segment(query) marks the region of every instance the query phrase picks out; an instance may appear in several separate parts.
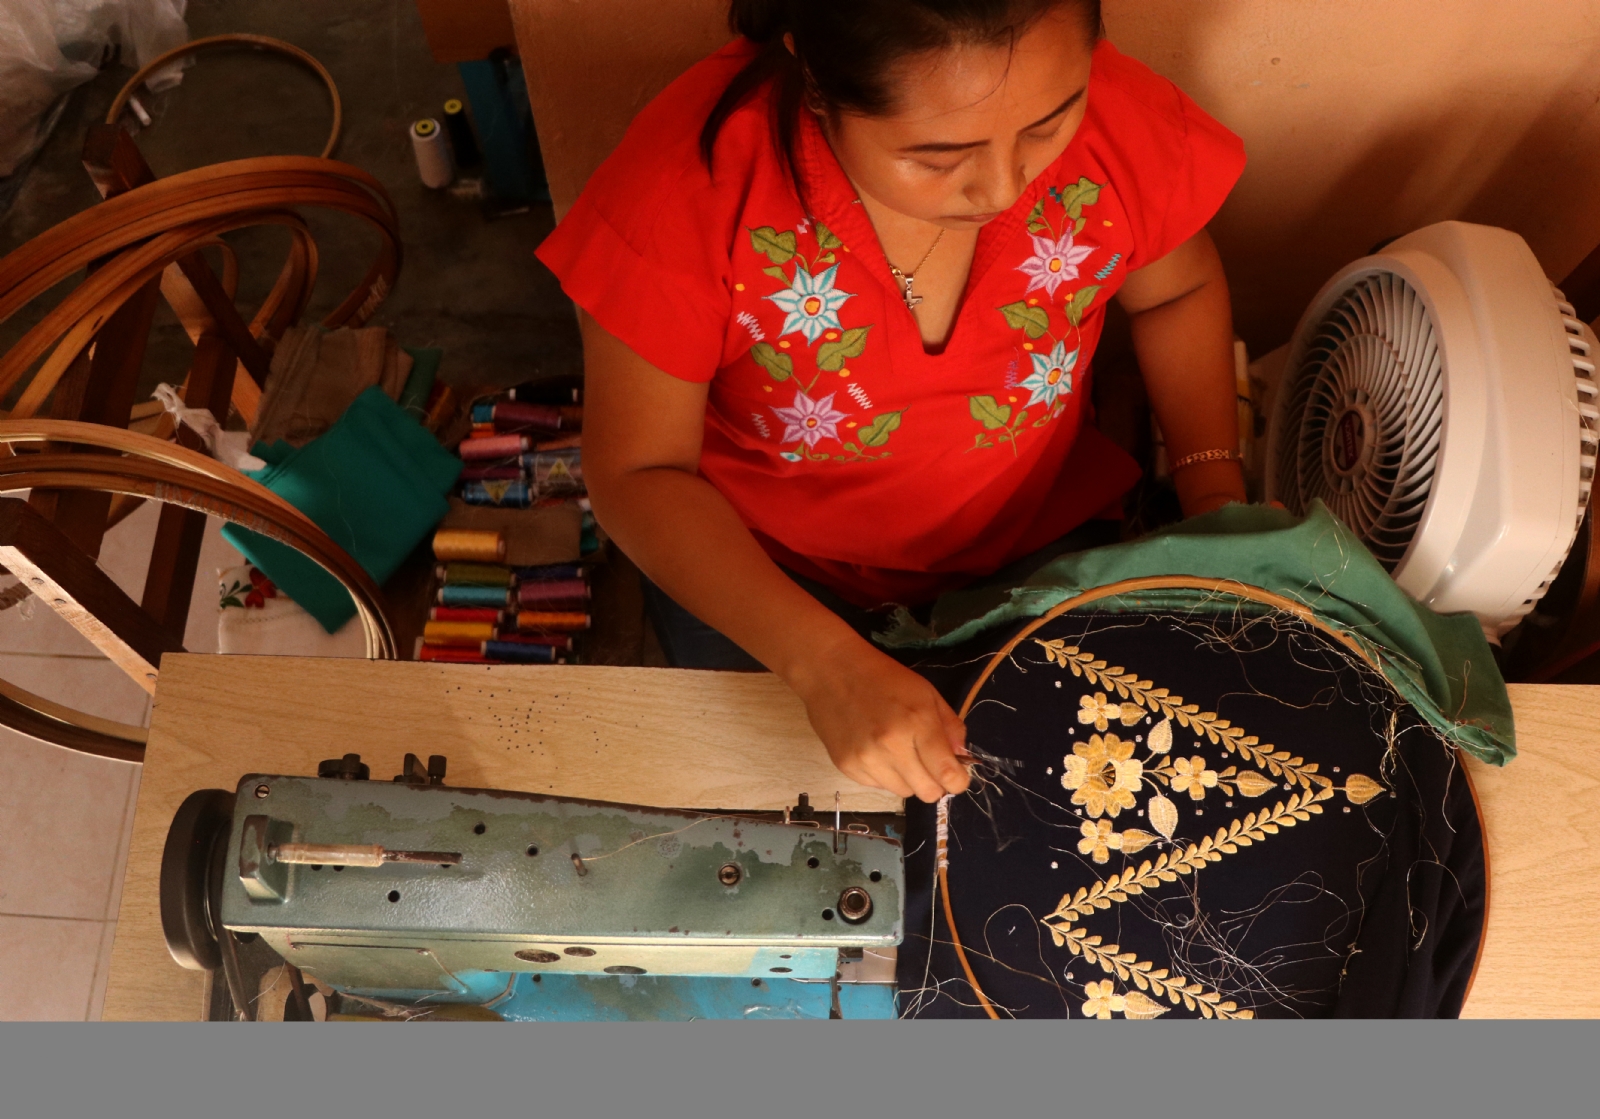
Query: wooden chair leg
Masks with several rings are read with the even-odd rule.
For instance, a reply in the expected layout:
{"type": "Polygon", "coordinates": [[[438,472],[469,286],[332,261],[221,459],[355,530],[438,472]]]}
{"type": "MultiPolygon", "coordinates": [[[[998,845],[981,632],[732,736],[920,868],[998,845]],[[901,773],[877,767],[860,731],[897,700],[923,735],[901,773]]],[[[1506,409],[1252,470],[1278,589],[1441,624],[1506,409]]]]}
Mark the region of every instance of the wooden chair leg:
{"type": "MultiPolygon", "coordinates": [[[[171,504],[163,506],[141,600],[145,611],[181,643],[184,635],[206,523],[206,515],[171,504]]],[[[192,408],[206,408],[219,417],[224,417],[232,394],[237,359],[227,342],[214,334],[201,334],[186,384],[185,403],[192,408]]],[[[201,442],[192,430],[181,426],[176,434],[179,444],[199,450],[201,442]]]]}
{"type": "Polygon", "coordinates": [[[144,689],[153,693],[163,653],[184,651],[181,640],[176,640],[137,604],[70,539],[22,500],[0,497],[0,562],[144,689]]]}

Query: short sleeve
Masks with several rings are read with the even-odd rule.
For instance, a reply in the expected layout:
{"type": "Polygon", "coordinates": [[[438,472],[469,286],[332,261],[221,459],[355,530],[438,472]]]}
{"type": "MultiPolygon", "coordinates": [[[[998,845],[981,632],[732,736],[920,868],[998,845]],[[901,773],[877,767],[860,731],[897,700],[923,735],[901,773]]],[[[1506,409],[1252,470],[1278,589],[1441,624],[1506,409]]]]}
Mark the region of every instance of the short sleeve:
{"type": "Polygon", "coordinates": [[[712,381],[720,364],[733,306],[730,286],[732,245],[743,195],[737,175],[712,177],[699,153],[699,133],[712,105],[744,59],[727,47],[682,75],[638,115],[616,150],[592,176],[578,200],[536,253],[558,278],[565,293],[604,328],[650,364],[680,379],[696,382],[712,381]]]}
{"type": "Polygon", "coordinates": [[[1244,169],[1246,158],[1242,140],[1203,111],[1185,94],[1176,90],[1181,105],[1184,128],[1182,159],[1174,179],[1165,217],[1140,255],[1147,262],[1158,260],[1200,232],[1219,211],[1244,169]]]}
{"type": "Polygon", "coordinates": [[[1162,258],[1199,232],[1216,215],[1246,166],[1243,142],[1199,107],[1173,83],[1104,41],[1096,49],[1090,95],[1091,139],[1127,211],[1133,245],[1127,267],[1134,271],[1162,258]]]}

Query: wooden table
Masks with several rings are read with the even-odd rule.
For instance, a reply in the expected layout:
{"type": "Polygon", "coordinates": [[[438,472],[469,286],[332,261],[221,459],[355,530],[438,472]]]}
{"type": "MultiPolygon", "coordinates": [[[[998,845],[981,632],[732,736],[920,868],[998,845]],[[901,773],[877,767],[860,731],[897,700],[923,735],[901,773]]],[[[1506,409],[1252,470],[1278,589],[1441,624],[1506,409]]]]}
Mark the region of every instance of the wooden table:
{"type": "MultiPolygon", "coordinates": [[[[398,772],[404,752],[446,754],[451,785],[510,789],[661,806],[777,810],[806,790],[817,805],[829,806],[837,789],[847,810],[897,811],[895,797],[851,783],[834,769],[793,694],[772,676],[632,668],[475,666],[361,661],[180,655],[162,661],[103,1016],[108,1020],[197,1020],[201,1015],[205,977],[172,964],[161,935],[157,893],[158,869],[168,823],[181,800],[196,788],[233,788],[245,772],[310,774],[321,759],[359,751],[380,780],[398,772]]],[[[1600,1016],[1600,716],[1600,688],[1513,686],[1522,756],[1505,771],[1471,763],[1490,838],[1491,906],[1485,951],[1465,1017],[1600,1016]]]]}

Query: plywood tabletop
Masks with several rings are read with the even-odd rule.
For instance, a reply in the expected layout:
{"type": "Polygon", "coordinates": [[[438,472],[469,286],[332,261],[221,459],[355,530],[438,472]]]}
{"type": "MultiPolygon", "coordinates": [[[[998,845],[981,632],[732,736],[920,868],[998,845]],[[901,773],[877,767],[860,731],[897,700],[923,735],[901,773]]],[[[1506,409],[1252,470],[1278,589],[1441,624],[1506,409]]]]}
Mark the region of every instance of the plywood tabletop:
{"type": "Polygon", "coordinates": [[[1600,1018],[1600,687],[1565,685],[1512,685],[1510,692],[1516,719],[1519,756],[1505,769],[1469,762],[1486,829],[1490,880],[1488,925],[1478,973],[1462,1014],[1470,1018],[1600,1018]]]}
{"type": "Polygon", "coordinates": [[[178,968],[167,954],[160,927],[157,887],[164,837],[176,808],[191,791],[203,788],[232,789],[246,772],[314,774],[319,760],[357,751],[380,780],[399,772],[404,753],[446,755],[452,786],[495,788],[667,807],[778,811],[805,790],[817,805],[832,805],[835,790],[849,811],[899,811],[897,797],[854,784],[837,772],[806,720],[802,704],[771,675],[609,667],[477,666],[300,658],[184,655],[165,657],[155,699],[103,1018],[107,1020],[193,1020],[200,1016],[204,976],[178,968]]]}
{"type": "MultiPolygon", "coordinates": [[[[157,891],[159,862],[168,824],[180,801],[196,788],[232,788],[246,772],[313,773],[320,759],[358,751],[381,779],[398,772],[404,752],[447,755],[452,786],[500,788],[668,807],[774,810],[791,803],[801,790],[825,806],[837,790],[846,809],[898,811],[891,795],[853,784],[835,771],[793,694],[772,676],[639,668],[486,666],[183,655],[164,659],[153,715],[103,1016],[108,1020],[196,1020],[201,1013],[205,977],[172,964],[161,935],[157,891]]],[[[1470,763],[1489,835],[1491,899],[1487,940],[1465,1017],[1600,1017],[1600,725],[1600,687],[1513,686],[1520,757],[1505,770],[1470,763]]]]}

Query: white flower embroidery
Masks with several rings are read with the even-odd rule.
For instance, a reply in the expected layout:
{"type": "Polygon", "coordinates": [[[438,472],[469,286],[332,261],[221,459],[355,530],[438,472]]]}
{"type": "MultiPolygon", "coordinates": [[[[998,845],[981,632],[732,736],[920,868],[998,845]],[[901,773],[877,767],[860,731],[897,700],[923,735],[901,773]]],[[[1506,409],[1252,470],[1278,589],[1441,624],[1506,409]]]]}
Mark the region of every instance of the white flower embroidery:
{"type": "Polygon", "coordinates": [[[771,409],[786,426],[780,441],[784,443],[802,441],[809,447],[813,447],[824,438],[838,439],[837,424],[850,414],[833,409],[834,393],[813,401],[805,392],[797,390],[792,407],[785,408],[775,407],[771,409]]]}
{"type": "Polygon", "coordinates": [[[809,344],[814,344],[826,330],[842,330],[837,312],[853,294],[836,290],[834,286],[838,265],[836,264],[814,276],[798,265],[791,288],[765,297],[788,313],[779,336],[797,332],[803,334],[809,344]]]}
{"type": "Polygon", "coordinates": [[[1042,402],[1047,408],[1054,405],[1059,396],[1071,393],[1073,384],[1073,372],[1078,360],[1080,351],[1076,348],[1069,352],[1065,348],[1064,343],[1058,341],[1048,355],[1035,352],[1030,355],[1034,370],[1020,382],[1020,386],[1030,390],[1031,394],[1028,405],[1042,402]]]}
{"type": "Polygon", "coordinates": [[[1079,276],[1078,265],[1095,252],[1092,246],[1075,246],[1072,234],[1069,230],[1057,242],[1040,235],[1033,235],[1035,255],[1017,268],[1029,276],[1028,292],[1043,288],[1048,296],[1053,297],[1060,285],[1079,276]]]}

